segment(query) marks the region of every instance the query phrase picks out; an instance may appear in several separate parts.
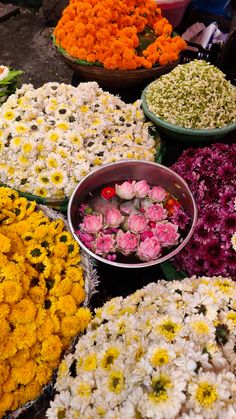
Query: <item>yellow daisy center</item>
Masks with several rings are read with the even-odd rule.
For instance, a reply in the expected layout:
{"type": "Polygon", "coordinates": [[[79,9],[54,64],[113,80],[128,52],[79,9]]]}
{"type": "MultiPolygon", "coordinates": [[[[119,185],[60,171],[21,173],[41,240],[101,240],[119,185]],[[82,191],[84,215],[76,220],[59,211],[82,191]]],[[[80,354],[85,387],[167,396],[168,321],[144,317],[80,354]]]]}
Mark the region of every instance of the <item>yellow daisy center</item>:
{"type": "Polygon", "coordinates": [[[208,323],[207,325],[204,321],[195,321],[197,322],[193,322],[191,326],[192,326],[193,330],[198,334],[203,335],[208,335],[210,330],[209,329],[208,323]]]}
{"type": "Polygon", "coordinates": [[[8,112],[5,112],[4,117],[5,119],[10,120],[14,119],[15,115],[14,112],[10,111],[6,111],[8,112]]]}
{"type": "Polygon", "coordinates": [[[88,355],[85,359],[83,365],[83,369],[86,371],[92,371],[96,369],[97,363],[97,359],[95,354],[91,355],[88,355]]]}
{"type": "Polygon", "coordinates": [[[203,382],[198,385],[198,388],[196,392],[196,399],[202,407],[207,408],[211,408],[213,404],[214,404],[218,397],[218,393],[216,388],[217,387],[207,382],[203,382]]]}
{"type": "Polygon", "coordinates": [[[152,386],[153,390],[149,395],[150,400],[154,401],[156,403],[162,402],[168,400],[168,398],[167,389],[173,387],[173,385],[169,377],[163,374],[159,374],[161,375],[152,379],[152,386]]]}
{"type": "Polygon", "coordinates": [[[170,319],[169,319],[157,326],[157,331],[162,335],[169,341],[172,341],[175,337],[178,332],[181,328],[181,326],[170,319]]]}
{"type": "Polygon", "coordinates": [[[109,369],[112,364],[114,363],[115,359],[117,359],[120,353],[116,348],[111,348],[106,351],[104,356],[101,362],[101,364],[102,368],[107,369],[109,369]]]}
{"type": "Polygon", "coordinates": [[[109,377],[108,384],[108,386],[109,390],[117,394],[119,394],[122,390],[124,387],[124,377],[122,372],[116,371],[117,372],[112,372],[109,377]]]}
{"type": "Polygon", "coordinates": [[[86,383],[80,383],[77,389],[77,392],[78,396],[83,397],[89,397],[91,394],[92,390],[90,385],[86,383]]]}
{"type": "Polygon", "coordinates": [[[165,349],[160,349],[162,348],[154,350],[153,354],[151,358],[151,363],[153,367],[161,366],[166,364],[169,363],[169,355],[167,350],[165,349]]]}

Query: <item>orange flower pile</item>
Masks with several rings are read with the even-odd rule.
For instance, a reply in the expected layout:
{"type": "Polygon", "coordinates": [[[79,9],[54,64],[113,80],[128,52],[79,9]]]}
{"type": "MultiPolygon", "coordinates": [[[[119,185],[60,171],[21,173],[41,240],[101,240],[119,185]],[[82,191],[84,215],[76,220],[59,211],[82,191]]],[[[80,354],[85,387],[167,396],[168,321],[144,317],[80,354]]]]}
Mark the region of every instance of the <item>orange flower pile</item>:
{"type": "Polygon", "coordinates": [[[60,46],[73,57],[91,62],[101,62],[106,69],[135,69],[141,67],[150,68],[155,64],[165,65],[178,59],[180,51],[186,48],[186,44],[184,40],[178,36],[171,39],[172,27],[166,19],[162,17],[161,12],[154,0],[71,0],[69,5],[65,9],[62,16],[55,29],[54,34],[56,42],[60,46]],[[141,52],[137,52],[140,42],[138,35],[142,33],[146,27],[152,29],[157,39],[141,52]]]}

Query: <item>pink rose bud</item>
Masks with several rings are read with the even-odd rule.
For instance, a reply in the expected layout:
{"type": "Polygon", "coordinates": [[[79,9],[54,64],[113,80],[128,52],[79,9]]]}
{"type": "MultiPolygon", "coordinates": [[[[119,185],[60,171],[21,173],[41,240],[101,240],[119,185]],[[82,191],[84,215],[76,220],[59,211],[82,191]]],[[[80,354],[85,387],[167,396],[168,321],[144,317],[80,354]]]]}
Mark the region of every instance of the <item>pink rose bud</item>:
{"type": "Polygon", "coordinates": [[[134,186],[134,188],[135,196],[139,198],[144,198],[148,195],[150,188],[146,181],[144,180],[140,180],[142,181],[138,181],[134,186]]]}
{"type": "Polygon", "coordinates": [[[101,233],[99,233],[99,234],[95,241],[94,245],[95,253],[98,254],[106,254],[115,250],[114,248],[115,240],[113,236],[114,235],[105,235],[101,233]]]}
{"type": "Polygon", "coordinates": [[[76,233],[77,235],[84,244],[90,243],[94,240],[94,236],[88,233],[78,230],[77,232],[76,230],[76,233]]]}
{"type": "Polygon", "coordinates": [[[178,227],[178,225],[173,224],[169,222],[165,223],[158,223],[153,231],[154,231],[155,237],[157,237],[163,247],[171,246],[177,244],[178,239],[180,236],[178,232],[177,233],[178,227]]]}
{"type": "Polygon", "coordinates": [[[88,214],[90,215],[86,215],[83,220],[83,224],[81,226],[83,230],[89,233],[94,234],[98,233],[102,228],[103,224],[103,218],[101,214],[98,215],[94,214],[88,214]]]}
{"type": "Polygon", "coordinates": [[[114,208],[113,208],[106,210],[105,219],[105,224],[106,224],[111,227],[116,228],[124,221],[124,218],[118,209],[114,208]]]}
{"type": "Polygon", "coordinates": [[[129,231],[125,233],[121,230],[119,230],[116,237],[117,245],[117,249],[121,251],[124,255],[128,255],[132,252],[136,251],[136,250],[138,246],[139,237],[136,235],[130,232],[129,231]]]}
{"type": "Polygon", "coordinates": [[[143,215],[135,214],[131,214],[128,218],[127,223],[128,227],[132,233],[140,233],[144,231],[147,227],[147,222],[144,216],[143,215]]]}
{"type": "Polygon", "coordinates": [[[165,189],[160,186],[154,186],[150,192],[149,191],[149,196],[153,201],[162,202],[166,197],[166,193],[165,189]]]}
{"type": "Polygon", "coordinates": [[[120,185],[116,184],[115,187],[117,197],[118,196],[122,199],[129,200],[133,199],[135,195],[134,188],[134,186],[136,182],[134,181],[131,183],[127,181],[126,181],[120,185]]]}
{"type": "Polygon", "coordinates": [[[159,255],[161,251],[161,248],[159,240],[155,237],[150,237],[152,238],[147,238],[145,241],[141,242],[139,246],[137,251],[137,255],[140,260],[145,261],[155,260],[159,255]]]}
{"type": "Polygon", "coordinates": [[[164,220],[167,216],[167,212],[161,205],[157,204],[153,204],[148,208],[146,209],[145,214],[146,218],[150,221],[157,222],[164,220]]]}
{"type": "Polygon", "coordinates": [[[148,238],[150,238],[154,236],[154,234],[151,230],[147,230],[143,232],[140,234],[140,237],[141,241],[144,241],[148,238]]]}

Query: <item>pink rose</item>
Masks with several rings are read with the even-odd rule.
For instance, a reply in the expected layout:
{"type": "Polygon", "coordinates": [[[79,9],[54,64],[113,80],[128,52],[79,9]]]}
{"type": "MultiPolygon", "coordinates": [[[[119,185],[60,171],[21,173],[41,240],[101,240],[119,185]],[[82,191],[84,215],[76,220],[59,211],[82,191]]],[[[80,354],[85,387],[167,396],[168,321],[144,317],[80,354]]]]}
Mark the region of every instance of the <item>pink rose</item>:
{"type": "Polygon", "coordinates": [[[103,233],[99,233],[99,234],[95,241],[94,245],[95,253],[98,254],[106,254],[115,250],[114,246],[115,242],[113,235],[104,235],[103,233]]]}
{"type": "Polygon", "coordinates": [[[149,191],[149,196],[153,201],[157,201],[160,202],[164,200],[166,196],[166,193],[165,189],[160,186],[154,186],[150,192],[149,191]]]}
{"type": "Polygon", "coordinates": [[[88,233],[78,230],[79,231],[76,231],[77,236],[79,237],[82,242],[86,244],[86,243],[90,243],[94,240],[94,236],[88,233]]]}
{"type": "Polygon", "coordinates": [[[129,231],[125,233],[121,230],[119,230],[116,237],[117,245],[117,249],[121,251],[124,255],[127,255],[136,250],[138,245],[139,237],[136,235],[130,232],[129,231]]]}
{"type": "Polygon", "coordinates": [[[103,218],[101,214],[98,215],[94,214],[89,214],[85,216],[83,220],[83,224],[81,226],[83,229],[85,231],[92,234],[98,233],[102,228],[103,224],[103,218]]]}
{"type": "Polygon", "coordinates": [[[140,237],[141,241],[144,241],[148,238],[150,238],[154,236],[154,234],[151,230],[147,230],[143,232],[140,234],[140,237]]]}
{"type": "Polygon", "coordinates": [[[105,218],[105,222],[108,226],[116,228],[117,227],[124,221],[124,218],[118,209],[114,208],[113,208],[106,210],[105,218]]]}
{"type": "Polygon", "coordinates": [[[140,180],[142,181],[138,181],[134,186],[134,188],[135,196],[139,198],[144,198],[148,195],[150,188],[146,181],[144,180],[140,180]]]}
{"type": "Polygon", "coordinates": [[[150,237],[152,238],[147,238],[145,241],[141,242],[138,248],[137,253],[138,258],[143,261],[148,261],[156,259],[159,255],[161,250],[160,242],[159,241],[156,237],[150,237]]]}
{"type": "Polygon", "coordinates": [[[122,199],[129,200],[133,199],[135,195],[134,189],[135,181],[131,182],[126,181],[120,185],[116,184],[115,187],[117,197],[118,196],[122,199]]]}
{"type": "Polygon", "coordinates": [[[163,247],[171,246],[177,244],[177,241],[180,235],[177,231],[178,229],[178,225],[173,224],[169,222],[165,223],[158,223],[153,231],[154,231],[155,237],[157,237],[163,247]]]}
{"type": "Polygon", "coordinates": [[[157,222],[164,220],[167,216],[167,212],[161,205],[157,204],[153,204],[148,208],[146,209],[145,214],[146,218],[150,221],[157,222]]]}
{"type": "Polygon", "coordinates": [[[142,215],[136,214],[132,214],[128,217],[127,224],[129,229],[134,233],[140,233],[144,231],[147,227],[147,222],[144,216],[142,215]]]}

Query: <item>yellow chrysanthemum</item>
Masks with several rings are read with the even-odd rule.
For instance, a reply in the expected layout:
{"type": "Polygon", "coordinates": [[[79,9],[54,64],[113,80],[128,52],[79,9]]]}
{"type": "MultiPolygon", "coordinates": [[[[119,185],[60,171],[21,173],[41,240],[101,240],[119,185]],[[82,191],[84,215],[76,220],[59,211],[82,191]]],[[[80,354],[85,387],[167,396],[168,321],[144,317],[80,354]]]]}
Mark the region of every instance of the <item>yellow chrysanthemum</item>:
{"type": "Polygon", "coordinates": [[[17,348],[20,350],[29,348],[35,344],[36,342],[36,325],[33,323],[27,323],[25,324],[21,324],[17,325],[13,332],[13,339],[15,340],[17,348]]]}
{"type": "Polygon", "coordinates": [[[63,296],[70,293],[72,283],[71,282],[68,278],[62,280],[60,279],[59,283],[54,286],[52,290],[52,294],[53,294],[59,297],[63,296]]]}
{"type": "Polygon", "coordinates": [[[10,367],[5,360],[4,362],[0,363],[0,385],[2,385],[7,379],[9,375],[10,371],[10,367]]]}
{"type": "Polygon", "coordinates": [[[9,336],[11,329],[10,325],[8,321],[4,319],[2,319],[0,323],[0,336],[2,340],[6,339],[9,336]]]}
{"type": "Polygon", "coordinates": [[[105,353],[101,361],[101,364],[102,368],[107,369],[111,368],[111,367],[116,359],[117,359],[120,353],[120,352],[117,348],[113,347],[110,347],[105,353]]]}
{"type": "Polygon", "coordinates": [[[77,307],[74,298],[70,295],[67,295],[59,297],[57,305],[57,309],[66,314],[67,315],[72,315],[76,313],[77,307]]]}
{"type": "Polygon", "coordinates": [[[46,256],[47,255],[46,252],[45,248],[44,248],[36,243],[31,243],[33,244],[30,244],[27,250],[26,256],[30,262],[34,263],[34,264],[42,262],[46,256]]]}
{"type": "Polygon", "coordinates": [[[47,363],[42,363],[37,366],[37,367],[35,379],[40,385],[44,385],[48,383],[49,382],[52,375],[52,371],[49,367],[47,363]]]}
{"type": "Polygon", "coordinates": [[[12,261],[9,261],[7,265],[3,266],[1,269],[1,274],[3,278],[8,281],[15,281],[20,280],[22,273],[21,269],[20,268],[17,264],[12,261]]]}
{"type": "Polygon", "coordinates": [[[16,303],[12,308],[10,317],[11,321],[15,324],[19,323],[20,324],[30,323],[34,320],[36,313],[37,309],[35,305],[31,299],[27,298],[23,298],[20,302],[16,303]]]}
{"type": "Polygon", "coordinates": [[[62,349],[62,345],[61,341],[58,336],[54,335],[52,335],[47,339],[45,339],[42,343],[42,352],[41,350],[42,359],[46,360],[47,361],[52,361],[57,359],[59,360],[61,353],[62,349]]]}
{"type": "Polygon", "coordinates": [[[8,359],[9,363],[10,363],[11,367],[22,367],[26,362],[29,359],[30,355],[29,349],[25,349],[23,350],[18,350],[16,354],[12,357],[8,359]]]}
{"type": "Polygon", "coordinates": [[[62,319],[61,324],[61,332],[64,337],[71,337],[76,335],[78,331],[78,327],[79,321],[78,317],[74,315],[70,315],[72,316],[66,316],[62,319]]]}
{"type": "Polygon", "coordinates": [[[48,192],[45,188],[39,187],[37,188],[35,188],[34,193],[35,195],[39,196],[44,197],[44,198],[48,196],[48,192]]]}
{"type": "Polygon", "coordinates": [[[30,360],[23,365],[24,366],[17,367],[13,367],[11,373],[13,378],[18,384],[22,384],[26,385],[27,384],[34,378],[36,371],[36,364],[34,361],[30,360]]]}
{"type": "Polygon", "coordinates": [[[65,277],[66,278],[70,279],[70,280],[75,282],[79,282],[83,280],[83,269],[80,265],[80,267],[69,267],[66,272],[65,277]]]}
{"type": "Polygon", "coordinates": [[[54,332],[55,328],[54,329],[54,324],[50,317],[45,317],[45,318],[41,325],[38,329],[37,334],[37,339],[40,341],[42,341],[49,338],[54,332]]]}
{"type": "Polygon", "coordinates": [[[77,394],[78,396],[83,398],[85,397],[89,397],[91,395],[92,391],[92,387],[88,383],[82,382],[78,385],[77,390],[77,394]]]}
{"type": "Polygon", "coordinates": [[[196,399],[200,405],[204,408],[206,408],[210,409],[216,401],[218,398],[218,394],[216,386],[211,384],[212,383],[204,382],[199,383],[199,384],[195,395],[196,399]]]}
{"type": "Polygon", "coordinates": [[[164,321],[157,326],[157,332],[161,334],[163,336],[169,341],[172,341],[176,336],[179,331],[180,331],[181,327],[178,323],[173,322],[171,319],[168,319],[164,321]]]}
{"type": "Polygon", "coordinates": [[[90,310],[87,308],[82,307],[78,309],[76,315],[78,318],[79,319],[78,332],[83,332],[87,327],[90,321],[92,316],[90,310]]]}
{"type": "Polygon", "coordinates": [[[124,386],[124,376],[122,372],[120,371],[113,371],[109,374],[108,383],[108,387],[110,391],[115,393],[118,394],[123,390],[124,386]]]}
{"type": "Polygon", "coordinates": [[[52,237],[53,236],[57,234],[62,232],[64,228],[64,223],[62,219],[57,219],[59,220],[55,220],[50,223],[49,229],[49,233],[52,237]]]}
{"type": "Polygon", "coordinates": [[[78,283],[74,284],[73,284],[71,288],[70,293],[73,297],[78,305],[82,304],[85,298],[85,291],[83,287],[78,283]]]}
{"type": "Polygon", "coordinates": [[[58,170],[54,172],[50,175],[50,178],[51,182],[55,185],[59,185],[63,182],[64,178],[63,172],[62,172],[58,170]]]}
{"type": "Polygon", "coordinates": [[[95,353],[94,354],[90,354],[84,359],[82,367],[84,371],[85,371],[89,372],[95,370],[97,366],[97,357],[95,353]]]}
{"type": "Polygon", "coordinates": [[[12,280],[8,280],[10,281],[4,281],[3,285],[4,295],[4,300],[6,303],[10,303],[12,304],[17,302],[22,298],[23,294],[23,289],[20,283],[16,281],[12,280]]]}
{"type": "Polygon", "coordinates": [[[12,356],[14,356],[17,351],[16,343],[14,337],[10,336],[10,337],[6,339],[0,343],[0,362],[3,361],[12,356]]]}
{"type": "Polygon", "coordinates": [[[8,304],[4,303],[0,303],[0,321],[8,316],[8,315],[10,311],[10,306],[8,304]]]}
{"type": "Polygon", "coordinates": [[[169,363],[169,355],[167,350],[162,348],[158,348],[154,350],[150,361],[153,367],[159,367],[168,363],[169,363]]]}
{"type": "Polygon", "coordinates": [[[53,248],[53,252],[55,256],[61,258],[59,257],[64,258],[67,256],[68,252],[68,248],[66,244],[64,243],[57,243],[53,248]]]}
{"type": "Polygon", "coordinates": [[[12,404],[13,400],[13,396],[9,393],[3,393],[0,399],[0,413],[2,417],[3,413],[11,409],[12,404]]]}

